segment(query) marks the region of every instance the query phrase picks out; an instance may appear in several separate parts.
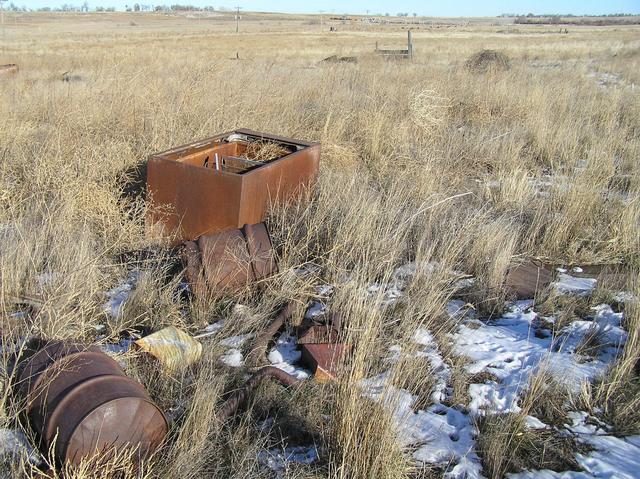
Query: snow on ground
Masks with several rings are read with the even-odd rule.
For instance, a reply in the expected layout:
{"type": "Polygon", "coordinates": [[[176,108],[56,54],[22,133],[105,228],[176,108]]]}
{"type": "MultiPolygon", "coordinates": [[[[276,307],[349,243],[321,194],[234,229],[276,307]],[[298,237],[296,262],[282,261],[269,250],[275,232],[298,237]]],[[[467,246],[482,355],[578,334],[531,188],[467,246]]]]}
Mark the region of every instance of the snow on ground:
{"type": "MultiPolygon", "coordinates": [[[[444,267],[436,262],[424,262],[420,263],[414,262],[410,262],[395,269],[390,281],[384,285],[374,281],[367,287],[366,294],[370,297],[381,295],[380,307],[386,307],[392,305],[404,296],[404,291],[419,268],[423,269],[427,273],[432,274],[444,267]]],[[[452,277],[456,277],[460,278],[454,284],[455,289],[460,290],[469,287],[474,284],[474,278],[469,277],[458,271],[446,269],[446,273],[452,277]]]]}
{"type": "Polygon", "coordinates": [[[301,353],[297,346],[297,337],[286,330],[280,335],[275,344],[268,354],[268,359],[271,364],[276,367],[299,379],[306,379],[310,377],[312,373],[296,364],[301,359],[301,353]]]}
{"type": "Polygon", "coordinates": [[[591,278],[585,278],[575,277],[565,273],[566,272],[559,272],[556,282],[552,283],[556,290],[561,293],[568,294],[576,294],[580,296],[584,296],[590,294],[595,288],[598,280],[591,278]]]}
{"type": "Polygon", "coordinates": [[[35,465],[40,464],[42,459],[38,452],[33,448],[23,433],[16,429],[0,428],[0,463],[11,461],[18,461],[22,458],[35,465]]]}
{"type": "Polygon", "coordinates": [[[314,445],[309,447],[289,447],[282,449],[273,449],[260,451],[258,454],[258,462],[275,472],[277,478],[283,477],[283,473],[287,471],[292,463],[303,464],[312,464],[318,460],[318,451],[314,445]]]}
{"type": "Polygon", "coordinates": [[[577,441],[594,449],[587,453],[577,453],[575,457],[577,462],[584,472],[569,471],[557,472],[547,470],[539,471],[529,471],[508,475],[509,479],[633,479],[640,477],[640,436],[630,436],[623,438],[613,436],[608,433],[609,427],[598,419],[581,410],[568,413],[568,420],[572,423],[566,425],[566,430],[575,437],[577,441]]]}
{"type": "Polygon", "coordinates": [[[482,477],[480,460],[475,451],[475,428],[471,422],[470,417],[459,410],[437,403],[424,410],[414,411],[413,406],[417,398],[405,390],[396,388],[390,385],[388,372],[362,382],[363,395],[383,404],[392,412],[397,429],[397,440],[401,446],[414,449],[413,457],[417,464],[433,464],[448,468],[447,478],[456,479],[470,479],[482,477]]]}
{"type": "Polygon", "coordinates": [[[414,343],[425,346],[423,350],[416,353],[416,357],[424,357],[428,359],[430,363],[430,371],[436,378],[436,383],[431,393],[431,400],[436,403],[444,401],[450,394],[447,385],[451,377],[451,372],[449,367],[444,360],[439,350],[437,343],[429,331],[423,328],[418,328],[414,334],[412,339],[414,343]]]}
{"type": "Polygon", "coordinates": [[[454,338],[454,351],[469,358],[471,362],[466,368],[471,375],[487,371],[498,380],[489,380],[481,384],[471,384],[469,391],[472,399],[469,408],[473,414],[483,414],[487,412],[518,412],[517,400],[526,387],[532,374],[544,369],[577,390],[583,381],[590,380],[602,375],[616,356],[619,348],[626,341],[626,335],[620,326],[622,315],[614,312],[606,305],[599,306],[594,321],[577,321],[568,326],[565,334],[555,340],[548,331],[541,334],[536,322],[538,315],[531,309],[532,301],[519,301],[511,306],[510,311],[498,320],[485,324],[479,328],[462,325],[454,338]],[[583,357],[574,352],[577,347],[592,327],[601,332],[607,344],[595,358],[583,357]]]}
{"type": "Polygon", "coordinates": [[[243,355],[241,351],[235,348],[231,348],[221,355],[219,360],[228,366],[233,367],[240,367],[244,365],[244,359],[243,355]]]}
{"type": "MultiPolygon", "coordinates": [[[[471,417],[478,415],[519,411],[518,401],[534,373],[545,370],[578,390],[583,382],[600,377],[617,357],[628,336],[622,327],[623,313],[615,313],[609,305],[595,306],[593,317],[571,323],[554,338],[551,331],[542,328],[538,315],[533,309],[533,300],[512,303],[507,313],[497,320],[489,322],[476,321],[474,309],[459,299],[447,303],[446,312],[451,317],[465,322],[452,337],[455,353],[470,358],[467,369],[470,374],[490,373],[491,377],[482,383],[470,384],[471,403],[465,407],[452,407],[442,404],[450,392],[447,388],[450,373],[429,330],[417,329],[412,340],[426,347],[415,355],[429,358],[437,380],[431,399],[435,403],[425,410],[413,410],[417,399],[410,392],[391,386],[390,371],[362,381],[363,395],[381,403],[390,409],[396,424],[400,444],[413,450],[413,457],[418,464],[430,464],[443,467],[448,478],[482,478],[482,465],[475,451],[477,431],[471,417]],[[579,349],[588,337],[597,337],[598,348],[589,356],[579,354],[579,349]]],[[[640,477],[624,475],[634,467],[640,471],[636,463],[638,454],[630,449],[640,446],[640,440],[633,438],[596,437],[592,434],[580,438],[596,449],[591,453],[575,457],[587,473],[573,472],[534,471],[518,477],[580,478],[605,477],[640,477]],[[616,456],[606,463],[605,444],[629,455],[626,462],[616,456]],[[614,460],[622,464],[617,471],[610,466],[614,460]]],[[[574,277],[562,271],[553,287],[562,294],[589,295],[598,284],[595,279],[574,277]]],[[[390,285],[371,285],[368,294],[383,292],[382,306],[389,304],[401,297],[412,268],[404,268],[390,285]]],[[[399,344],[389,347],[391,354],[387,361],[397,361],[403,353],[399,344]]],[[[545,428],[545,424],[530,415],[526,421],[531,428],[545,428]]],[[[571,271],[579,274],[579,267],[571,271]]]]}
{"type": "MultiPolygon", "coordinates": [[[[219,358],[219,360],[228,366],[233,367],[240,367],[244,365],[244,358],[242,353],[239,348],[254,335],[250,334],[245,334],[243,335],[239,335],[233,336],[220,340],[219,344],[228,348],[219,358]]],[[[214,331],[218,331],[215,328],[214,331]]]]}
{"type": "MultiPolygon", "coordinates": [[[[449,407],[442,404],[449,394],[447,384],[451,375],[450,369],[443,359],[436,342],[430,332],[423,328],[418,328],[411,341],[425,347],[414,355],[418,357],[427,357],[430,363],[430,371],[438,378],[430,397],[434,404],[425,410],[414,411],[416,397],[407,391],[390,385],[390,371],[365,380],[361,384],[364,396],[382,403],[392,412],[397,429],[397,438],[401,446],[414,449],[413,457],[417,464],[427,464],[438,465],[448,470],[446,477],[452,479],[470,479],[482,477],[480,460],[475,451],[475,438],[476,430],[469,416],[458,408],[449,407]]],[[[397,361],[402,353],[401,346],[392,346],[390,361],[397,361]]]]}
{"type": "Polygon", "coordinates": [[[120,317],[122,313],[125,304],[138,281],[140,273],[137,269],[130,272],[126,280],[117,286],[105,293],[108,299],[103,308],[111,317],[116,318],[120,317]]]}

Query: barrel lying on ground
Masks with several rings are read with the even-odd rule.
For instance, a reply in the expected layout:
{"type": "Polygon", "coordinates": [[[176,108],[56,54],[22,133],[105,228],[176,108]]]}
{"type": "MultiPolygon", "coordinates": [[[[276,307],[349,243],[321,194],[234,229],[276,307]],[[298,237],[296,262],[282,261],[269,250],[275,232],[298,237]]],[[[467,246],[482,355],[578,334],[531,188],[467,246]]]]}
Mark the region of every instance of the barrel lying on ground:
{"type": "Polygon", "coordinates": [[[20,364],[16,389],[17,397],[25,401],[27,418],[39,437],[41,450],[46,454],[52,448],[59,463],[79,464],[82,459],[127,448],[134,449],[138,458],[146,457],[160,445],[168,430],[167,422],[161,410],[153,403],[142,385],[126,376],[118,363],[94,346],[87,347],[74,343],[52,341],[20,364]]]}

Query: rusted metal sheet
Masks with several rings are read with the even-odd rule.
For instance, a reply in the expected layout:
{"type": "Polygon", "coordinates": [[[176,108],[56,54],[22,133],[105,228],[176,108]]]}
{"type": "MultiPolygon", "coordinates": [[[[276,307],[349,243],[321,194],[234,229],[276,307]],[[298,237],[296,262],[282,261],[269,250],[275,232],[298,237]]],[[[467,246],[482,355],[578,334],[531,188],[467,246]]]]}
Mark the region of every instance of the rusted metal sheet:
{"type": "Polygon", "coordinates": [[[84,458],[98,454],[106,454],[124,447],[136,448],[138,457],[143,457],[155,450],[165,437],[168,427],[165,417],[158,407],[152,402],[142,385],[125,376],[123,371],[115,361],[94,347],[86,348],[78,344],[55,341],[48,344],[19,365],[17,395],[27,404],[27,417],[40,437],[42,450],[45,455],[53,448],[56,461],[77,464],[84,458]]]}
{"type": "Polygon", "coordinates": [[[197,242],[201,256],[206,283],[211,288],[226,287],[236,289],[244,287],[255,279],[245,239],[241,230],[231,230],[219,234],[202,236],[197,242]]]}
{"type": "Polygon", "coordinates": [[[323,344],[303,344],[301,348],[302,354],[301,360],[307,367],[313,371],[315,379],[319,382],[323,382],[336,381],[340,374],[340,368],[346,355],[350,349],[347,344],[339,343],[325,343],[323,344]]]}
{"type": "Polygon", "coordinates": [[[16,64],[2,64],[4,65],[0,65],[0,75],[10,75],[17,74],[19,71],[19,66],[16,64]]]}
{"type": "Polygon", "coordinates": [[[266,278],[277,272],[277,264],[270,236],[265,223],[260,223],[252,225],[244,225],[243,232],[246,239],[247,247],[249,253],[250,261],[255,279],[266,278]]]}
{"type": "Polygon", "coordinates": [[[305,319],[297,330],[298,340],[298,344],[308,344],[335,343],[339,341],[341,326],[341,319],[339,315],[332,313],[327,317],[316,319],[305,319]]]}
{"type": "Polygon", "coordinates": [[[319,167],[320,151],[319,144],[243,129],[239,129],[150,156],[147,169],[147,193],[151,208],[148,218],[149,225],[162,225],[166,233],[174,234],[176,242],[196,239],[203,235],[208,235],[239,228],[246,224],[254,224],[263,222],[270,204],[281,204],[299,196],[307,186],[315,181],[319,167]],[[269,156],[261,156],[255,152],[264,150],[270,152],[269,156]]]}
{"type": "Polygon", "coordinates": [[[268,231],[265,224],[246,225],[241,229],[227,231],[213,235],[203,235],[195,242],[185,242],[182,255],[186,268],[186,278],[194,294],[205,297],[236,289],[240,289],[253,282],[261,280],[277,272],[277,263],[268,231]]]}
{"type": "Polygon", "coordinates": [[[520,299],[525,299],[534,298],[537,293],[547,288],[553,280],[553,272],[540,263],[533,261],[529,261],[515,266],[509,269],[506,279],[506,287],[515,294],[520,299]]]}

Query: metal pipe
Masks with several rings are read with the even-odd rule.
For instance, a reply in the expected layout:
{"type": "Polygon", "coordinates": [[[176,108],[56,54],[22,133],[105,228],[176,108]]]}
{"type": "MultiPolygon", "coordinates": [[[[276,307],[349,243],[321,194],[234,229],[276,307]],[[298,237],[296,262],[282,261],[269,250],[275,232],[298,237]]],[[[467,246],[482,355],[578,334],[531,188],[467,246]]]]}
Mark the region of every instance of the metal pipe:
{"type": "Polygon", "coordinates": [[[270,325],[260,334],[254,343],[252,350],[246,355],[246,364],[253,366],[260,366],[267,363],[266,356],[266,350],[269,343],[285,322],[291,315],[293,311],[293,302],[289,302],[280,312],[270,325]]]}
{"type": "Polygon", "coordinates": [[[244,387],[232,395],[222,406],[217,416],[223,420],[235,414],[239,406],[244,403],[249,396],[261,383],[265,379],[270,378],[275,380],[284,386],[293,386],[302,382],[293,376],[278,368],[273,366],[266,366],[255,373],[246,383],[244,387]]]}

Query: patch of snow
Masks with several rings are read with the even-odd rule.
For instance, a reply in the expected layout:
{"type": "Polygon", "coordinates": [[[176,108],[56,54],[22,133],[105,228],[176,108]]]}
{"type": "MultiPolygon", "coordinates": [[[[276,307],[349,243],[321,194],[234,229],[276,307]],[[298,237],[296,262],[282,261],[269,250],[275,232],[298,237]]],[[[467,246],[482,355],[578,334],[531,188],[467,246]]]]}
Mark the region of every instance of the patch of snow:
{"type": "Polygon", "coordinates": [[[575,273],[583,273],[583,269],[581,267],[575,266],[577,267],[572,268],[572,272],[575,273]]]}
{"type": "Polygon", "coordinates": [[[593,278],[579,278],[561,272],[558,276],[557,281],[552,284],[559,293],[566,294],[575,294],[580,296],[584,296],[589,294],[596,288],[597,280],[593,278]]]}
{"type": "Polygon", "coordinates": [[[285,330],[278,338],[275,345],[269,352],[267,357],[270,363],[274,366],[284,371],[301,380],[306,379],[310,376],[310,372],[305,369],[300,367],[295,364],[300,360],[301,353],[298,349],[296,336],[285,330]]]}
{"type": "Polygon", "coordinates": [[[447,303],[446,307],[446,311],[447,315],[453,319],[466,319],[464,318],[472,319],[476,318],[475,311],[471,305],[461,300],[452,300],[447,303]]]}
{"type": "Polygon", "coordinates": [[[314,301],[308,308],[305,314],[305,318],[312,319],[326,314],[327,308],[322,302],[314,301]]]}
{"type": "Polygon", "coordinates": [[[594,449],[587,453],[576,453],[575,458],[584,472],[569,471],[557,472],[547,470],[535,471],[527,471],[515,474],[507,474],[508,479],[634,479],[639,477],[640,465],[640,436],[630,436],[622,438],[611,436],[608,432],[610,427],[598,419],[583,411],[571,411],[566,415],[571,425],[566,425],[567,431],[574,436],[577,441],[589,446],[594,449]]]}
{"type": "Polygon", "coordinates": [[[580,472],[571,471],[559,472],[548,470],[538,470],[534,471],[524,471],[526,472],[508,474],[505,476],[509,479],[593,479],[593,476],[580,472]]]}
{"type": "Polygon", "coordinates": [[[32,464],[36,465],[41,463],[42,459],[40,455],[31,445],[22,431],[15,429],[0,428],[0,462],[19,461],[22,457],[32,464]]]}
{"type": "Polygon", "coordinates": [[[132,270],[128,277],[124,282],[105,293],[108,299],[102,308],[113,318],[119,318],[122,314],[123,308],[138,280],[140,274],[139,270],[132,270]]]}
{"type": "Polygon", "coordinates": [[[334,290],[334,286],[326,284],[325,285],[321,285],[315,286],[316,293],[320,296],[323,297],[328,297],[332,295],[334,290]]]}
{"type": "Polygon", "coordinates": [[[300,464],[311,464],[317,461],[319,457],[316,446],[309,446],[307,447],[289,447],[282,449],[273,449],[260,451],[257,456],[258,462],[276,473],[277,478],[283,477],[283,473],[289,469],[289,464],[295,463],[300,464]]]}
{"type": "Polygon", "coordinates": [[[100,349],[107,354],[112,355],[117,355],[124,354],[130,350],[131,346],[134,341],[133,339],[123,339],[118,343],[107,343],[99,345],[100,349]]]}
{"type": "Polygon", "coordinates": [[[372,378],[362,381],[363,395],[381,403],[390,410],[397,428],[397,440],[402,447],[414,447],[413,459],[419,464],[433,464],[448,468],[445,477],[455,479],[469,479],[482,477],[480,460],[475,451],[475,436],[477,432],[469,417],[456,409],[440,404],[435,404],[423,411],[414,411],[412,407],[416,398],[407,391],[393,387],[388,382],[390,373],[386,372],[372,378]]]}
{"type": "Polygon", "coordinates": [[[242,335],[238,335],[229,337],[224,339],[220,341],[220,345],[232,348],[238,348],[243,345],[246,341],[252,337],[252,334],[246,334],[242,335]]]}
{"type": "Polygon", "coordinates": [[[531,302],[517,302],[511,307],[509,312],[499,319],[478,328],[470,328],[465,325],[460,326],[459,332],[454,335],[454,351],[469,358],[471,362],[466,368],[470,374],[489,373],[497,380],[488,380],[481,384],[471,384],[468,391],[472,399],[468,409],[474,414],[483,414],[487,412],[516,412],[520,410],[517,403],[521,393],[527,386],[531,375],[544,369],[577,391],[584,381],[594,379],[602,375],[617,354],[622,332],[618,328],[622,317],[601,306],[595,320],[589,324],[598,324],[609,337],[619,342],[611,348],[604,348],[596,358],[590,361],[583,361],[572,352],[587,331],[580,320],[577,326],[569,325],[566,338],[555,340],[549,335],[535,334],[537,314],[527,307],[531,302]]]}
{"type": "Polygon", "coordinates": [[[613,297],[617,302],[622,303],[629,302],[633,302],[637,301],[637,297],[631,292],[627,291],[623,291],[616,293],[613,297]]]}
{"type": "Polygon", "coordinates": [[[544,429],[548,427],[548,425],[541,421],[537,418],[533,416],[526,416],[525,419],[525,424],[528,428],[533,429],[544,429]]]}
{"type": "Polygon", "coordinates": [[[207,325],[204,331],[206,333],[214,333],[220,330],[224,325],[224,320],[221,320],[217,322],[212,324],[207,325]]]}
{"type": "Polygon", "coordinates": [[[638,479],[640,472],[640,436],[632,436],[625,438],[620,438],[612,436],[586,436],[581,438],[581,441],[596,449],[588,454],[577,454],[576,458],[579,465],[594,478],[638,479]]]}
{"type": "Polygon", "coordinates": [[[240,367],[244,365],[244,360],[242,352],[237,349],[233,348],[228,350],[220,356],[219,360],[228,366],[233,367],[240,367]]]}
{"type": "Polygon", "coordinates": [[[444,360],[441,354],[437,343],[431,333],[427,330],[423,328],[418,328],[414,334],[412,340],[417,344],[425,346],[423,350],[416,353],[416,357],[426,357],[430,363],[430,373],[436,377],[436,382],[431,393],[431,400],[436,403],[444,401],[449,395],[449,393],[447,385],[451,377],[451,372],[449,367],[444,360]]]}

